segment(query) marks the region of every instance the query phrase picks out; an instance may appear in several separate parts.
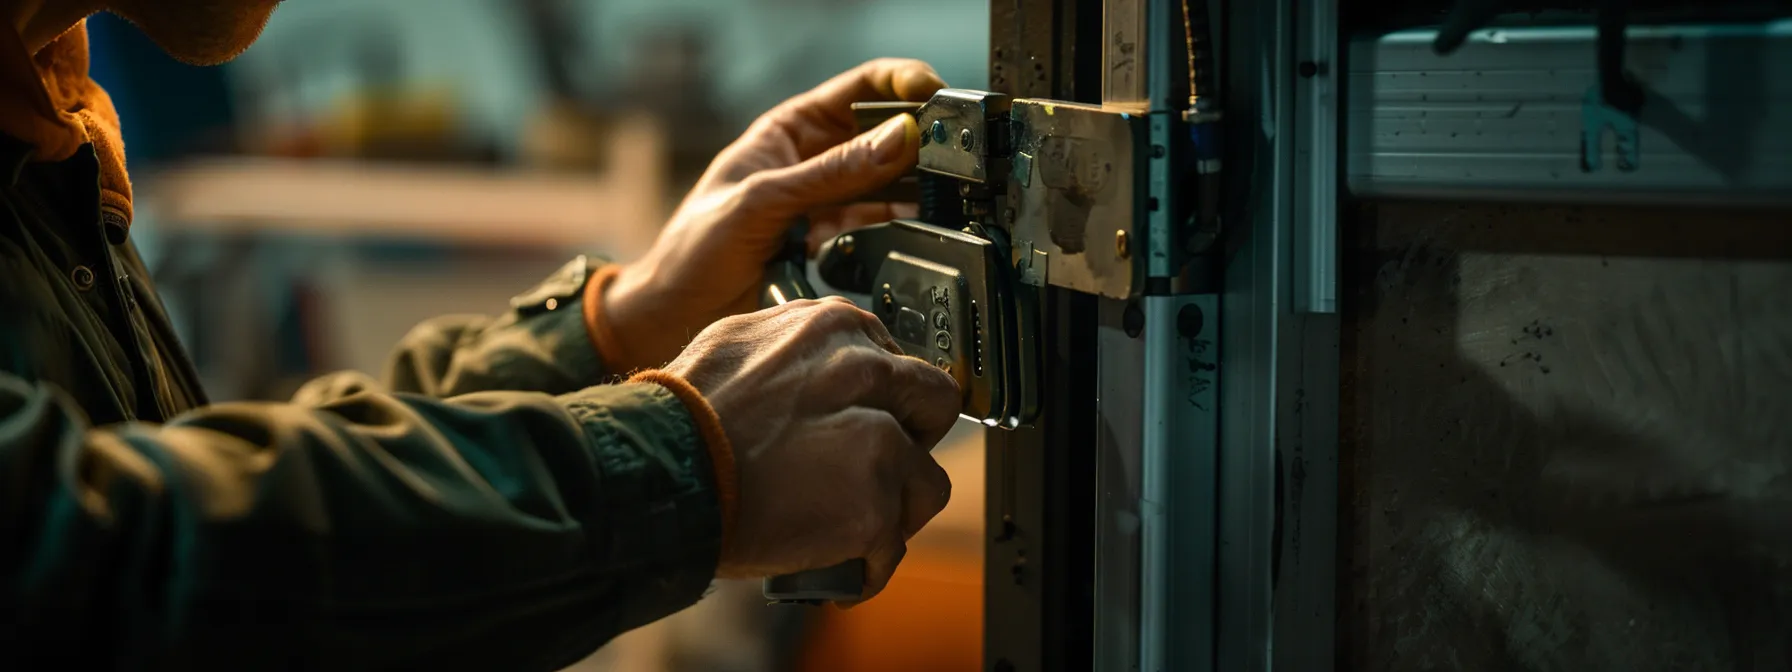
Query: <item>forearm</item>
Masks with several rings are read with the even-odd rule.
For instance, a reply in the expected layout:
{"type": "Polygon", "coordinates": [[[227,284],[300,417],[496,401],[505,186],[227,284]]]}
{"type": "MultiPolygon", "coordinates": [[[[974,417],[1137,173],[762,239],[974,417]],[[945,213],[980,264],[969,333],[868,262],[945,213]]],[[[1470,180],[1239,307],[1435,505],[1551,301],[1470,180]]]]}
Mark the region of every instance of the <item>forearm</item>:
{"type": "Polygon", "coordinates": [[[712,464],[685,405],[662,387],[642,384],[603,387],[559,397],[520,393],[483,393],[448,400],[362,392],[316,408],[287,404],[232,404],[204,409],[165,425],[88,429],[77,410],[53,391],[8,378],[0,382],[0,482],[6,483],[0,521],[15,539],[3,556],[17,591],[7,598],[8,632],[31,651],[66,656],[97,635],[119,645],[107,650],[189,669],[319,668],[558,669],[615,635],[693,603],[713,576],[721,528],[712,464]]]}

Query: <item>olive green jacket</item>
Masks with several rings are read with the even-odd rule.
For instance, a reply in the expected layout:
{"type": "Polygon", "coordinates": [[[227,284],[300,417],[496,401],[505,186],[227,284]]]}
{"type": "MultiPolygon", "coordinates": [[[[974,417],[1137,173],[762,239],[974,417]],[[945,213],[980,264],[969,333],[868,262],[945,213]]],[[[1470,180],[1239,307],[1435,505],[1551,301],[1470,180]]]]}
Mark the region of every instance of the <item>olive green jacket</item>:
{"type": "Polygon", "coordinates": [[[97,162],[90,147],[61,163],[30,163],[20,142],[0,140],[0,669],[357,670],[554,670],[575,662],[614,636],[692,604],[713,579],[722,531],[713,468],[691,412],[665,387],[643,383],[590,386],[606,378],[581,319],[580,294],[593,269],[577,259],[495,318],[441,318],[418,327],[395,349],[382,382],[345,374],[312,382],[292,402],[208,404],[119,217],[98,207],[97,162]]]}

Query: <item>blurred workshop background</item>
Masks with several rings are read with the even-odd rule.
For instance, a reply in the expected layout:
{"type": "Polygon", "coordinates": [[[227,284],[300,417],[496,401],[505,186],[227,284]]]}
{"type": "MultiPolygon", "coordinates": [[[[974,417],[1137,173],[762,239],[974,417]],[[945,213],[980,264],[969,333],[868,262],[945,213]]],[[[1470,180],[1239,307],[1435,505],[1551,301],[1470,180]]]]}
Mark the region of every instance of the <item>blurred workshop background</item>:
{"type": "MultiPolygon", "coordinates": [[[[90,22],[95,75],[120,107],[138,199],[133,231],[214,399],[280,399],[312,376],[342,368],[379,372],[387,350],[418,320],[449,312],[491,313],[578,252],[625,260],[642,251],[710,157],[766,108],[860,62],[879,56],[924,57],[954,86],[984,86],[988,12],[983,3],[928,0],[312,0],[282,5],[255,48],[221,69],[173,63],[124,21],[103,14],[90,22]]],[[[573,669],[583,671],[976,670],[980,664],[983,435],[967,426],[935,451],[957,486],[952,506],[912,543],[903,567],[885,596],[852,611],[766,607],[755,584],[726,584],[693,609],[628,635],[573,669]]]]}

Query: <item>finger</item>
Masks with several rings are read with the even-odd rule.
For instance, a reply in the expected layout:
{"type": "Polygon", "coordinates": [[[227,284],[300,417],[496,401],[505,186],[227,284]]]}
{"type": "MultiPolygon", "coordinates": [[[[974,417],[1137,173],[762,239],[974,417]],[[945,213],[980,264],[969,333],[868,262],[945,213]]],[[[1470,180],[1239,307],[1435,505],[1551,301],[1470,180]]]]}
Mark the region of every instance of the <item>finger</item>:
{"type": "Polygon", "coordinates": [[[910,539],[945,508],[950,499],[952,485],[949,476],[942,466],[929,454],[921,454],[912,450],[918,459],[908,471],[910,475],[903,487],[903,513],[901,521],[904,540],[910,539]]]}
{"type": "Polygon", "coordinates": [[[844,508],[859,511],[853,531],[856,545],[854,557],[866,559],[866,574],[862,593],[867,600],[885,587],[904,553],[906,537],[903,530],[904,502],[910,481],[919,465],[914,458],[925,453],[916,450],[905,429],[889,413],[862,407],[850,407],[835,414],[847,423],[858,442],[849,448],[856,458],[864,460],[861,473],[865,479],[853,495],[863,499],[844,508]]]}
{"type": "Polygon", "coordinates": [[[858,102],[902,101],[923,102],[946,85],[936,71],[925,62],[911,59],[877,59],[840,74],[809,91],[793,98],[768,113],[768,118],[798,123],[780,123],[794,140],[800,155],[806,157],[819,153],[849,137],[858,127],[850,106],[858,102]]]}
{"type": "Polygon", "coordinates": [[[861,308],[855,303],[844,297],[833,297],[839,299],[852,308],[859,333],[866,337],[875,346],[884,353],[893,356],[903,356],[903,352],[884,323],[873,314],[861,308]]]}
{"type": "Polygon", "coordinates": [[[913,167],[919,152],[919,131],[913,116],[904,114],[891,119],[869,131],[794,165],[757,172],[743,180],[745,205],[759,215],[754,220],[779,223],[817,207],[853,201],[894,181],[913,167]]]}
{"type": "Polygon", "coordinates": [[[832,403],[876,409],[888,413],[900,423],[923,452],[931,450],[949,431],[957,419],[961,396],[956,383],[949,374],[917,358],[888,354],[865,348],[840,350],[825,372],[832,403]]]}
{"type": "Polygon", "coordinates": [[[878,395],[865,400],[889,412],[908,429],[921,449],[929,451],[943,439],[957,421],[961,404],[961,392],[956,382],[950,375],[934,365],[916,357],[894,357],[896,364],[889,382],[878,395]]]}
{"type": "MultiPolygon", "coordinates": [[[[781,340],[791,347],[774,348],[775,351],[796,353],[829,352],[836,358],[857,356],[859,352],[891,356],[901,355],[901,349],[882,322],[848,298],[836,295],[793,301],[746,316],[782,333],[781,340]]],[[[851,406],[851,401],[840,401],[839,390],[830,390],[830,401],[839,401],[831,407],[838,410],[851,406]]],[[[835,371],[839,365],[831,363],[826,371],[835,371]]]]}

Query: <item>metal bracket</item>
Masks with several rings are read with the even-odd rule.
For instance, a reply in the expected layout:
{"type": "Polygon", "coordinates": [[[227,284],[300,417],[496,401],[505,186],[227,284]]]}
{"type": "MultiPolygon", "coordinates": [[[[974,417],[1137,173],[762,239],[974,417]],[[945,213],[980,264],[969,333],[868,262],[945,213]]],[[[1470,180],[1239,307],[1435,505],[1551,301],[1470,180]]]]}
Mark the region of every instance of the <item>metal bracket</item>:
{"type": "Polygon", "coordinates": [[[1792,204],[1792,125],[1778,121],[1792,115],[1792,19],[1752,23],[1628,27],[1622,71],[1646,100],[1628,114],[1602,91],[1597,106],[1587,88],[1600,83],[1589,69],[1599,52],[1599,31],[1593,26],[1473,31],[1455,54],[1440,56],[1432,50],[1435,31],[1404,31],[1351,41],[1344,91],[1348,184],[1353,195],[1365,198],[1427,198],[1598,203],[1702,205],[1718,207],[1774,207],[1792,204]],[[1618,133],[1618,170],[1605,169],[1581,134],[1605,128],[1618,133]],[[1646,165],[1640,161],[1640,146],[1650,148],[1646,165]]]}
{"type": "Polygon", "coordinates": [[[920,109],[917,119],[922,132],[918,166],[921,170],[977,184],[987,184],[1006,175],[1004,164],[1007,155],[1006,120],[1009,110],[1009,98],[1004,94],[963,89],[946,89],[938,92],[920,109]]]}
{"type": "Polygon", "coordinates": [[[917,112],[922,140],[918,163],[920,171],[957,181],[969,223],[997,226],[1012,233],[1012,264],[1020,283],[1032,286],[1050,285],[1115,298],[1130,298],[1142,292],[1146,261],[1163,241],[1147,239],[1146,203],[1153,203],[1149,142],[1153,129],[1144,115],[1104,106],[1035,99],[1010,100],[1000,93],[948,88],[939,92],[917,112]],[[984,218],[983,207],[999,205],[1002,216],[984,218]]]}
{"type": "Polygon", "coordinates": [[[1293,39],[1297,53],[1294,71],[1277,73],[1276,81],[1286,82],[1285,95],[1293,95],[1295,118],[1292,141],[1296,161],[1293,167],[1293,242],[1296,247],[1292,289],[1295,310],[1304,313],[1333,313],[1337,311],[1339,175],[1339,120],[1338,97],[1339,41],[1338,0],[1312,0],[1297,14],[1293,39]]]}
{"type": "Polygon", "coordinates": [[[1635,172],[1641,165],[1640,143],[1642,138],[1636,116],[1609,105],[1604,98],[1602,84],[1595,84],[1588,87],[1582,106],[1583,127],[1581,134],[1581,172],[1594,172],[1601,169],[1604,155],[1604,139],[1608,131],[1613,136],[1618,170],[1625,172],[1635,172]]]}

